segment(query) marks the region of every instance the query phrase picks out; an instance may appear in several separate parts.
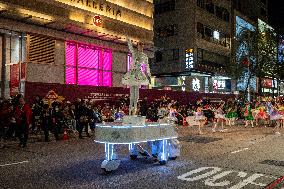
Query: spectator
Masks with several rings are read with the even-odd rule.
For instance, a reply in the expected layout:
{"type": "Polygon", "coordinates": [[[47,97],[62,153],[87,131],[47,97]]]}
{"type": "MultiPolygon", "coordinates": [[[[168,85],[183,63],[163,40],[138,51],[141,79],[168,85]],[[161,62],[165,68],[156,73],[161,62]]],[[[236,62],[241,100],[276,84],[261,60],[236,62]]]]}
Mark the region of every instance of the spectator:
{"type": "Polygon", "coordinates": [[[32,115],[32,111],[29,105],[27,104],[26,103],[23,97],[20,97],[18,103],[18,104],[15,109],[15,113],[16,125],[17,125],[16,129],[17,137],[18,137],[20,142],[19,146],[24,148],[27,147],[27,143],[29,130],[29,127],[31,123],[32,115]]]}

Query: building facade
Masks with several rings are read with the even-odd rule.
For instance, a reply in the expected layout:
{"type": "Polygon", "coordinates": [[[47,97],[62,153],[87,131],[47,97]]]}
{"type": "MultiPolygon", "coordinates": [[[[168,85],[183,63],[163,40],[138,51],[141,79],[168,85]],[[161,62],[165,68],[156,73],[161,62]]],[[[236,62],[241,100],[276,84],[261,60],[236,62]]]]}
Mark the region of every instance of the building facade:
{"type": "Polygon", "coordinates": [[[99,1],[95,0],[52,0],[48,1],[40,0],[0,0],[0,47],[1,97],[7,97],[20,92],[24,93],[25,83],[34,82],[67,84],[118,87],[122,87],[121,79],[128,69],[131,60],[126,42],[127,37],[131,39],[135,43],[142,41],[145,45],[146,49],[150,49],[153,45],[153,4],[152,0],[103,0],[99,1]]]}
{"type": "Polygon", "coordinates": [[[188,91],[205,92],[231,93],[237,90],[237,82],[231,79],[227,71],[227,66],[236,62],[236,47],[235,39],[237,31],[237,25],[240,20],[248,20],[257,26],[257,15],[263,14],[262,18],[267,21],[267,0],[252,0],[249,1],[235,0],[158,0],[154,1],[155,9],[154,41],[156,47],[155,60],[152,65],[152,71],[156,76],[154,86],[158,88],[164,88],[188,91]]]}

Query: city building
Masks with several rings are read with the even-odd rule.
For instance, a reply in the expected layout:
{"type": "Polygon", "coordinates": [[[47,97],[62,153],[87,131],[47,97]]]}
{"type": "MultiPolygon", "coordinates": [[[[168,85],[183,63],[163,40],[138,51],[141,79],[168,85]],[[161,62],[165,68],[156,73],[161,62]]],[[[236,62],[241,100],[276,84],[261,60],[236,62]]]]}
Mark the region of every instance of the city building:
{"type": "Polygon", "coordinates": [[[27,0],[23,1],[17,0],[0,0],[0,47],[1,97],[8,97],[19,92],[24,93],[25,86],[31,83],[54,83],[79,86],[84,85],[114,87],[122,87],[121,79],[128,69],[131,59],[128,48],[126,44],[126,37],[129,37],[135,43],[142,41],[145,45],[145,49],[150,49],[153,45],[153,4],[152,0],[77,0],[27,0]]]}
{"type": "Polygon", "coordinates": [[[224,93],[244,90],[237,81],[232,80],[230,76],[226,70],[228,65],[236,63],[237,48],[235,43],[238,27],[242,27],[257,28],[258,17],[267,22],[267,0],[194,0],[190,1],[182,0],[154,0],[155,7],[154,16],[155,23],[154,27],[155,59],[152,64],[152,71],[155,76],[153,87],[187,91],[224,93]]]}

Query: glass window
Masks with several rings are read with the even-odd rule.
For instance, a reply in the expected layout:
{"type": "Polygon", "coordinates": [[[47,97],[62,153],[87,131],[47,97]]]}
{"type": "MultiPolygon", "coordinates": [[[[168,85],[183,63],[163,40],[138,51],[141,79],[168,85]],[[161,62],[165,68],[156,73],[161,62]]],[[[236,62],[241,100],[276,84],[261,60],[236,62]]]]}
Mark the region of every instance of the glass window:
{"type": "Polygon", "coordinates": [[[112,86],[112,53],[110,50],[98,48],[94,46],[81,44],[71,43],[67,42],[66,49],[66,84],[90,85],[99,86],[112,86]],[[78,54],[78,57],[75,55],[78,54]]]}

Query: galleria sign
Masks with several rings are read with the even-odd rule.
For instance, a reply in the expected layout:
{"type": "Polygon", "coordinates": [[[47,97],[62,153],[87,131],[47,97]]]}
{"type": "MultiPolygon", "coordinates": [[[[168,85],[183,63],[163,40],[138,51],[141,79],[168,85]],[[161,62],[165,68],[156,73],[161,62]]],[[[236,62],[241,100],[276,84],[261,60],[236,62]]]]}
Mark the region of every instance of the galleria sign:
{"type": "Polygon", "coordinates": [[[83,6],[87,8],[90,8],[96,11],[99,10],[99,11],[114,15],[115,16],[120,16],[122,15],[121,10],[118,9],[114,7],[109,5],[110,4],[106,4],[96,1],[98,0],[68,0],[72,3],[77,4],[76,8],[79,4],[79,6],[83,6]]]}

